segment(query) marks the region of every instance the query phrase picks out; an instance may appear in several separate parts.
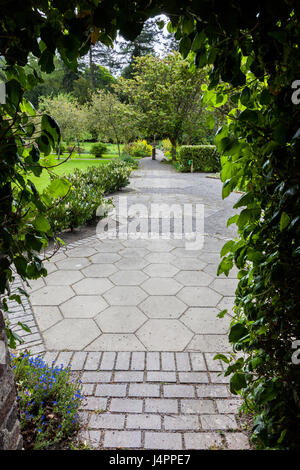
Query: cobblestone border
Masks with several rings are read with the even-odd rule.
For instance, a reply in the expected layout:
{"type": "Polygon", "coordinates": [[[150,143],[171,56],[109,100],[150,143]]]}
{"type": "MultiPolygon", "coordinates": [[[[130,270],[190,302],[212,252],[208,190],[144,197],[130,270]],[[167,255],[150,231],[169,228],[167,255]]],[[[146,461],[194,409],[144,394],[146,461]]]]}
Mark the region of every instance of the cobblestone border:
{"type": "Polygon", "coordinates": [[[228,379],[222,375],[223,368],[221,362],[213,360],[214,353],[124,352],[64,352],[52,351],[45,354],[44,359],[48,364],[63,365],[81,378],[85,400],[80,414],[82,425],[79,438],[97,449],[165,449],[169,450],[194,449],[249,449],[248,437],[242,428],[237,415],[241,401],[231,394],[228,387],[228,379]]]}

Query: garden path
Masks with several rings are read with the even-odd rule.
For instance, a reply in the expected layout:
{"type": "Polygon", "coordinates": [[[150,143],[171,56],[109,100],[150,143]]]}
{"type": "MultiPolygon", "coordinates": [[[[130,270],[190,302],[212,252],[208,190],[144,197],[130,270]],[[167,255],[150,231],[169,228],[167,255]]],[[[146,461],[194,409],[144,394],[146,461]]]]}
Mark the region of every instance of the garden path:
{"type": "Polygon", "coordinates": [[[100,222],[94,235],[67,245],[46,262],[48,277],[31,282],[29,300],[25,299],[23,307],[12,304],[10,318],[12,324],[22,321],[31,327],[31,334],[19,330],[25,341],[21,348],[30,348],[32,354],[43,354],[45,362],[63,364],[81,376],[86,399],[81,414],[83,426],[80,436],[95,448],[156,448],[161,449],[248,448],[248,439],[237,416],[239,401],[231,395],[221,362],[212,360],[216,352],[229,353],[231,349],[227,337],[237,282],[235,270],[231,272],[228,278],[216,276],[220,250],[224,243],[235,235],[233,225],[226,229],[226,220],[234,213],[232,207],[240,195],[234,194],[222,201],[220,180],[201,173],[180,174],[169,164],[160,162],[163,154],[158,150],[157,161],[146,158],[140,161],[139,169],[133,172],[129,186],[117,194],[112,195],[116,209],[100,222]],[[105,223],[125,233],[129,225],[132,234],[137,224],[145,238],[104,238],[105,223]],[[200,245],[191,250],[191,240],[180,236],[183,225],[193,232],[197,229],[200,245]],[[161,214],[156,214],[152,204],[164,204],[161,214]],[[151,239],[149,235],[157,234],[162,229],[165,238],[151,239]],[[228,307],[228,312],[223,319],[217,318],[217,313],[228,307]],[[125,201],[128,209],[127,213],[120,213],[125,201]],[[175,216],[170,220],[169,207],[174,209],[175,216]],[[170,223],[167,230],[163,223],[170,223]],[[204,227],[200,223],[204,215],[204,227]]]}

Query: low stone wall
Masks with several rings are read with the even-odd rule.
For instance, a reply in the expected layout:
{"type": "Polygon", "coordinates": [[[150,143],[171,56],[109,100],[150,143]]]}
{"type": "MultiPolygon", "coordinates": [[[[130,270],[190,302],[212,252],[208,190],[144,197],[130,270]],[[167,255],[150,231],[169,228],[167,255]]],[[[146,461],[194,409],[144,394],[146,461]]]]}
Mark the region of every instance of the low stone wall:
{"type": "Polygon", "coordinates": [[[2,313],[0,311],[0,450],[21,450],[23,442],[20,432],[20,428],[18,412],[18,408],[16,400],[16,394],[14,380],[14,375],[9,363],[9,355],[6,338],[4,327],[5,325],[2,313]]]}

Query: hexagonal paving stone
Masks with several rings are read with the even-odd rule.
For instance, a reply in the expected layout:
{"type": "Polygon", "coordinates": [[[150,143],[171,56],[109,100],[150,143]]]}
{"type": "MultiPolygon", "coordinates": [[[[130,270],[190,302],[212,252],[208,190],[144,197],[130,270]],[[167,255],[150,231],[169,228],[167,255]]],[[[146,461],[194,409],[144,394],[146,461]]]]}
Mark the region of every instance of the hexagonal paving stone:
{"type": "Polygon", "coordinates": [[[216,308],[189,308],[180,319],[186,326],[196,333],[203,334],[226,334],[229,329],[231,318],[227,315],[221,319],[216,316],[221,312],[216,308]]]}
{"type": "Polygon", "coordinates": [[[64,319],[63,318],[63,317],[59,310],[59,308],[55,306],[35,306],[37,307],[33,307],[34,316],[38,324],[40,331],[42,332],[46,330],[58,322],[64,319]]]}
{"type": "Polygon", "coordinates": [[[207,263],[218,264],[221,262],[220,253],[209,252],[205,252],[205,250],[203,250],[202,253],[199,254],[198,259],[200,259],[202,261],[207,263]]]}
{"type": "Polygon", "coordinates": [[[218,303],[221,298],[221,296],[214,291],[208,287],[184,287],[178,294],[179,298],[188,305],[197,307],[214,306],[218,303]]]}
{"type": "Polygon", "coordinates": [[[74,296],[74,291],[68,286],[46,286],[36,291],[30,295],[30,300],[32,305],[42,305],[40,306],[49,305],[59,305],[74,296]]]}
{"type": "Polygon", "coordinates": [[[138,248],[138,247],[136,248],[124,248],[119,251],[119,254],[123,257],[142,257],[146,256],[149,252],[147,249],[143,248],[138,248]]]}
{"type": "Polygon", "coordinates": [[[157,263],[158,264],[151,264],[144,268],[144,272],[148,274],[149,276],[154,277],[172,277],[180,270],[174,266],[170,264],[166,264],[162,263],[161,264],[157,263]]]}
{"type": "Polygon", "coordinates": [[[108,277],[109,276],[117,271],[117,268],[112,264],[92,264],[82,270],[82,274],[87,277],[98,278],[108,277]]]}
{"type": "Polygon", "coordinates": [[[43,335],[46,347],[51,350],[81,350],[94,340],[100,335],[100,331],[94,321],[90,319],[64,319],[46,331],[43,335]]]}
{"type": "Polygon", "coordinates": [[[141,327],[136,334],[137,336],[149,351],[183,351],[193,336],[193,335],[183,324],[176,320],[151,319],[141,327]]]}
{"type": "Polygon", "coordinates": [[[144,268],[149,263],[142,258],[124,258],[117,262],[115,265],[118,269],[123,270],[139,270],[144,268]]]}
{"type": "Polygon", "coordinates": [[[102,278],[85,278],[80,281],[75,283],[73,286],[74,291],[78,294],[89,295],[100,295],[107,291],[109,289],[113,287],[113,285],[108,279],[102,278]]]}
{"type": "Polygon", "coordinates": [[[175,279],[179,281],[182,284],[186,286],[207,286],[213,281],[213,277],[206,273],[202,271],[180,271],[175,277],[175,279]]]}
{"type": "Polygon", "coordinates": [[[232,351],[232,347],[229,342],[227,335],[202,335],[198,334],[200,335],[195,335],[185,350],[190,351],[213,352],[215,353],[232,351]]]}
{"type": "Polygon", "coordinates": [[[48,274],[50,274],[55,271],[57,270],[57,266],[54,263],[46,261],[44,263],[45,270],[46,269],[48,274]]]}
{"type": "Polygon", "coordinates": [[[98,241],[98,243],[94,245],[94,249],[95,248],[97,252],[111,252],[109,253],[117,252],[123,248],[123,245],[119,242],[116,240],[106,240],[102,241],[98,241]]]}
{"type": "Polygon", "coordinates": [[[146,246],[146,240],[142,239],[127,239],[122,242],[125,247],[132,248],[145,248],[146,246]]]}
{"type": "Polygon", "coordinates": [[[78,247],[73,249],[67,250],[65,252],[68,257],[89,257],[96,253],[96,250],[91,247],[89,247],[85,245],[81,246],[83,247],[78,247]]]}
{"type": "Polygon", "coordinates": [[[214,277],[217,277],[218,265],[219,264],[208,264],[203,270],[210,275],[214,277]]]}
{"type": "Polygon", "coordinates": [[[219,254],[221,250],[224,245],[228,240],[229,239],[221,239],[214,237],[209,236],[205,236],[204,243],[204,248],[203,248],[205,252],[214,252],[219,254]]]}
{"type": "Polygon", "coordinates": [[[176,260],[176,257],[170,253],[165,253],[155,252],[148,254],[144,259],[151,263],[165,263],[167,264],[172,262],[176,260]]]}
{"type": "Polygon", "coordinates": [[[145,347],[138,339],[134,334],[115,334],[103,333],[102,335],[90,344],[85,348],[88,351],[145,351],[145,347]]]}
{"type": "Polygon", "coordinates": [[[63,260],[67,258],[65,251],[61,250],[60,250],[53,255],[50,254],[52,253],[47,254],[51,260],[51,262],[55,263],[61,260],[63,260]]]}
{"type": "Polygon", "coordinates": [[[115,306],[108,308],[97,316],[95,320],[102,332],[107,333],[132,333],[136,331],[148,318],[137,308],[133,306],[115,306]]]}
{"type": "Polygon", "coordinates": [[[85,295],[81,296],[77,295],[77,296],[73,298],[61,305],[61,310],[65,318],[92,318],[107,307],[107,304],[102,297],[98,296],[90,295],[85,295]]]}
{"type": "Polygon", "coordinates": [[[196,259],[188,258],[181,258],[179,257],[174,260],[176,261],[172,261],[172,264],[181,270],[187,270],[192,271],[190,270],[196,271],[201,270],[205,268],[206,264],[196,259]]]}
{"type": "Polygon", "coordinates": [[[233,296],[237,287],[238,281],[237,279],[217,279],[209,286],[221,294],[225,296],[233,296]]]}
{"type": "Polygon", "coordinates": [[[179,258],[190,258],[194,259],[199,255],[200,251],[201,250],[187,250],[183,247],[177,247],[179,248],[175,248],[172,252],[173,255],[179,258]]]}
{"type": "Polygon", "coordinates": [[[165,240],[161,239],[157,240],[150,240],[146,242],[146,247],[149,251],[154,252],[168,252],[172,250],[173,248],[173,246],[165,240]]]}
{"type": "Polygon", "coordinates": [[[92,263],[103,263],[105,264],[114,263],[122,258],[116,253],[104,252],[102,253],[98,253],[92,256],[90,259],[92,263]]]}
{"type": "Polygon", "coordinates": [[[83,276],[80,271],[70,270],[69,271],[65,270],[59,270],[50,274],[46,277],[46,283],[49,285],[70,285],[78,281],[83,278],[83,276]]]}
{"type": "Polygon", "coordinates": [[[146,300],[141,303],[139,307],[149,318],[166,318],[164,319],[173,318],[177,318],[186,310],[187,306],[181,301],[177,298],[173,296],[149,296],[146,300]]]}
{"type": "Polygon", "coordinates": [[[176,281],[172,279],[164,278],[154,278],[154,277],[149,279],[142,284],[143,289],[151,295],[175,295],[182,287],[183,286],[176,281]]]}
{"type": "Polygon", "coordinates": [[[63,260],[59,261],[56,263],[58,267],[58,268],[68,270],[79,270],[89,265],[90,264],[87,258],[83,258],[81,257],[79,258],[70,258],[63,260]]]}
{"type": "Polygon", "coordinates": [[[140,287],[132,286],[116,286],[111,289],[103,295],[103,296],[110,305],[137,305],[148,296],[140,287]]]}
{"type": "Polygon", "coordinates": [[[25,290],[29,293],[33,292],[39,289],[40,289],[45,286],[44,278],[39,278],[35,280],[28,280],[29,287],[25,285],[25,290]]]}
{"type": "Polygon", "coordinates": [[[149,277],[141,271],[137,271],[133,270],[131,271],[127,270],[129,271],[119,271],[110,276],[110,279],[114,284],[119,285],[139,285],[147,279],[149,277]]]}

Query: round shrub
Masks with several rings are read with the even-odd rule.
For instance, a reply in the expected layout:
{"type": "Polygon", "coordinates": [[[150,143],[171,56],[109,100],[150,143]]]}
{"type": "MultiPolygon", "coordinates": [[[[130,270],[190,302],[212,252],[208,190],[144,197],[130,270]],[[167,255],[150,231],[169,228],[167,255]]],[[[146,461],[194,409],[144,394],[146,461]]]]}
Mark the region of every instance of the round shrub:
{"type": "Polygon", "coordinates": [[[91,155],[92,153],[95,157],[96,158],[101,158],[107,151],[107,147],[105,144],[101,143],[95,143],[97,144],[93,144],[91,148],[91,155]]]}

